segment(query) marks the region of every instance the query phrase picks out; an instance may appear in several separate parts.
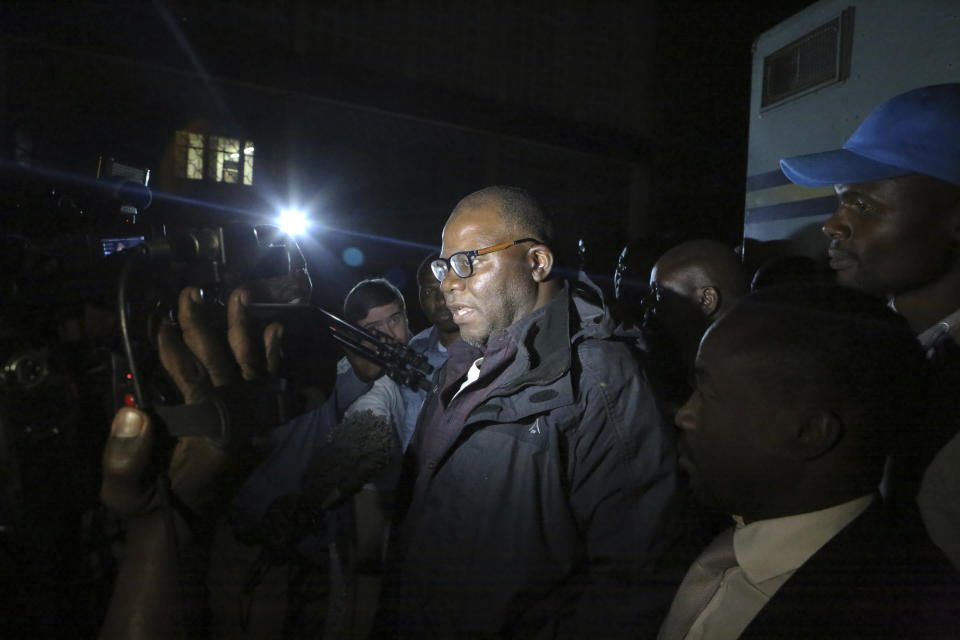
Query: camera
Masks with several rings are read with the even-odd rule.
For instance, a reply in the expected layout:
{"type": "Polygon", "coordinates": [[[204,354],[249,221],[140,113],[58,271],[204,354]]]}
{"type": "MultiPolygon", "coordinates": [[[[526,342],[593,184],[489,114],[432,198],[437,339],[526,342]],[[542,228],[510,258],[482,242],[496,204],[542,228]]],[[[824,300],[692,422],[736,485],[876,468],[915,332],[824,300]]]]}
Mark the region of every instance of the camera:
{"type": "Polygon", "coordinates": [[[27,512],[45,494],[44,483],[26,479],[75,472],[90,480],[89,499],[96,502],[96,471],[111,416],[135,390],[135,363],[154,403],[171,401],[175,394],[162,374],[152,339],[157,322],[175,320],[178,292],[187,285],[203,287],[208,298],[225,304],[227,292],[245,281],[289,274],[300,252],[293,241],[273,226],[231,222],[208,228],[166,224],[149,209],[155,200],[149,186],[150,171],[101,157],[95,179],[20,167],[0,172],[0,293],[5,301],[0,309],[0,467],[9,471],[0,475],[0,532],[22,528],[27,512]],[[122,279],[126,273],[123,304],[117,304],[122,279]]]}

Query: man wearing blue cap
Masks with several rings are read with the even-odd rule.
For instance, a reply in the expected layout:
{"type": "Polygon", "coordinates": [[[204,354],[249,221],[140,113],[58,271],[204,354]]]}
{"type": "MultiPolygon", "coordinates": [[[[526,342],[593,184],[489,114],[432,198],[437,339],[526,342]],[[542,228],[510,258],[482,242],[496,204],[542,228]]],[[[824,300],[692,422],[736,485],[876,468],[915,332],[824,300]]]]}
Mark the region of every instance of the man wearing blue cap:
{"type": "MultiPolygon", "coordinates": [[[[780,166],[786,176],[795,183],[808,186],[834,186],[840,206],[822,228],[830,241],[828,255],[838,283],[888,298],[891,306],[908,320],[931,359],[940,365],[945,389],[955,389],[960,380],[960,83],[922,87],[896,96],[881,104],[866,118],[841,149],[780,160],[780,166]]],[[[918,499],[929,534],[960,569],[960,434],[937,454],[926,470],[918,499]]],[[[943,438],[920,433],[917,440],[927,440],[933,452],[942,444],[943,438]]]]}

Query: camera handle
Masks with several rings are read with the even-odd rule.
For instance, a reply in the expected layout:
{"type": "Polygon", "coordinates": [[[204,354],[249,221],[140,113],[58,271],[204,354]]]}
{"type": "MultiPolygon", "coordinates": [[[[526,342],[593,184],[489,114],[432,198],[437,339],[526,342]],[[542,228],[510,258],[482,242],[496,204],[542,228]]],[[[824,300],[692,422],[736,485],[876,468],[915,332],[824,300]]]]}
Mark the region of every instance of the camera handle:
{"type": "Polygon", "coordinates": [[[292,394],[287,391],[286,382],[281,378],[271,377],[258,380],[237,383],[215,388],[207,399],[200,403],[153,407],[154,411],[162,420],[169,434],[175,437],[192,436],[207,437],[222,447],[227,448],[249,442],[252,436],[262,434],[265,430],[289,421],[297,412],[297,404],[292,394]]]}

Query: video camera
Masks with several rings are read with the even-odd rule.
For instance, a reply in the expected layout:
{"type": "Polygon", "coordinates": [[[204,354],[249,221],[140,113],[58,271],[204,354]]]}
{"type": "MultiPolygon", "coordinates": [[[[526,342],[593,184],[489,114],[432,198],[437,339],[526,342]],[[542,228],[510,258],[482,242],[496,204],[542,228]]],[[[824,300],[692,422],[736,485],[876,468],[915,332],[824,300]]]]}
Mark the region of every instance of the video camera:
{"type": "MultiPolygon", "coordinates": [[[[117,408],[132,401],[142,407],[173,406],[176,394],[162,372],[151,337],[158,321],[175,321],[179,293],[185,285],[203,287],[206,299],[225,307],[227,294],[240,283],[286,275],[305,264],[295,242],[273,225],[232,222],[215,226],[188,226],[145,213],[154,201],[149,171],[101,158],[96,181],[83,181],[71,175],[22,169],[0,172],[0,294],[4,299],[0,319],[0,458],[8,460],[59,447],[66,456],[86,455],[95,467],[106,435],[104,428],[117,408]]],[[[274,401],[286,392],[275,379],[253,393],[248,388],[225,390],[203,420],[188,419],[192,424],[207,424],[198,432],[181,430],[168,419],[171,435],[206,435],[224,441],[244,438],[243,419],[276,422],[291,418],[297,407],[282,407],[274,401]],[[258,407],[271,407],[266,416],[258,407]]],[[[412,352],[312,307],[311,318],[321,315],[319,329],[382,365],[392,377],[415,388],[426,388],[430,366],[412,352]]],[[[264,322],[276,317],[303,316],[306,300],[292,309],[289,304],[258,311],[264,322]]]]}
{"type": "Polygon", "coordinates": [[[82,181],[71,175],[48,172],[39,177],[24,170],[7,176],[0,205],[0,239],[3,251],[0,261],[0,293],[12,297],[21,305],[60,305],[76,303],[113,303],[115,280],[124,259],[134,248],[148,255],[153,267],[147,275],[150,284],[172,287],[182,284],[193,284],[214,290],[232,287],[245,280],[281,275],[290,269],[288,238],[273,225],[233,222],[223,225],[195,228],[144,215],[154,198],[149,186],[150,171],[101,158],[96,181],[82,181]]]}
{"type": "MultiPolygon", "coordinates": [[[[143,273],[157,277],[156,265],[162,265],[163,283],[160,296],[147,296],[147,300],[157,300],[161,309],[172,319],[179,290],[188,285],[199,286],[224,309],[230,291],[243,283],[291,275],[294,255],[305,269],[305,263],[295,242],[275,226],[234,223],[214,228],[176,228],[152,237],[125,236],[118,238],[99,237],[105,259],[113,254],[118,242],[128,244],[118,254],[124,256],[124,265],[117,280],[120,329],[134,403],[141,407],[152,406],[140,383],[135,351],[130,339],[132,311],[128,290],[145,281],[143,273]]],[[[203,435],[229,446],[243,441],[265,427],[287,421],[301,410],[286,390],[283,380],[269,379],[217,388],[208,402],[189,406],[155,406],[171,435],[203,435]]],[[[400,344],[351,324],[320,308],[309,305],[306,301],[284,299],[282,303],[252,303],[247,306],[251,316],[264,322],[276,319],[309,318],[317,330],[326,329],[333,340],[383,366],[386,373],[397,382],[419,390],[428,390],[431,367],[425,357],[400,344]]],[[[120,205],[125,221],[137,215],[137,206],[120,205]]],[[[134,190],[128,200],[150,201],[134,190]]],[[[128,177],[132,174],[125,166],[119,174],[128,177]]],[[[115,163],[111,163],[112,172],[116,173],[115,163]]],[[[148,181],[149,172],[141,174],[148,181]]],[[[149,317],[157,317],[155,309],[149,317]]]]}
{"type": "MultiPolygon", "coordinates": [[[[144,405],[174,403],[175,391],[162,372],[152,340],[158,321],[175,321],[178,293],[186,285],[200,286],[215,304],[240,282],[285,275],[303,262],[295,243],[273,226],[237,222],[195,227],[176,223],[176,216],[153,216],[150,172],[105,158],[100,160],[96,180],[36,168],[0,166],[0,391],[0,468],[7,470],[0,479],[0,532],[19,530],[29,518],[28,514],[60,489],[50,489],[51,478],[76,476],[88,481],[70,483],[78,495],[70,504],[96,500],[97,468],[111,417],[134,393],[139,382],[150,399],[144,405]],[[118,300],[121,278],[124,282],[122,303],[118,300]]],[[[180,219],[195,218],[187,209],[180,219]]]]}
{"type": "MultiPolygon", "coordinates": [[[[274,226],[232,222],[223,225],[197,228],[167,224],[144,213],[154,200],[149,186],[150,172],[101,157],[95,181],[85,181],[63,174],[22,170],[5,172],[0,210],[0,291],[4,301],[0,316],[0,393],[17,395],[42,389],[45,378],[57,368],[72,365],[61,361],[64,352],[98,370],[114,369],[106,386],[114,389],[107,411],[114,410],[127,390],[129,368],[117,356],[122,346],[116,330],[117,283],[126,265],[131,264],[124,312],[129,320],[127,332],[134,344],[148,345],[154,323],[161,318],[175,319],[177,295],[185,285],[201,286],[209,298],[218,299],[242,282],[287,274],[291,269],[291,254],[300,255],[295,243],[274,226]]],[[[48,431],[38,424],[31,429],[31,434],[48,431]]]]}

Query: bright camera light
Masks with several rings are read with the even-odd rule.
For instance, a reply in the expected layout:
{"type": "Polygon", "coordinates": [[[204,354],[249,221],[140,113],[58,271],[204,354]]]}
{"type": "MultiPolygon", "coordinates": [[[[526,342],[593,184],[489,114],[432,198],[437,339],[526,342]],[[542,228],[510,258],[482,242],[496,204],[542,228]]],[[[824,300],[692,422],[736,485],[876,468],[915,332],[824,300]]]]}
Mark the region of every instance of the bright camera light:
{"type": "Polygon", "coordinates": [[[297,236],[303,234],[306,230],[308,223],[307,217],[305,213],[296,209],[284,209],[281,213],[277,220],[277,224],[283,231],[291,236],[297,236]]]}

